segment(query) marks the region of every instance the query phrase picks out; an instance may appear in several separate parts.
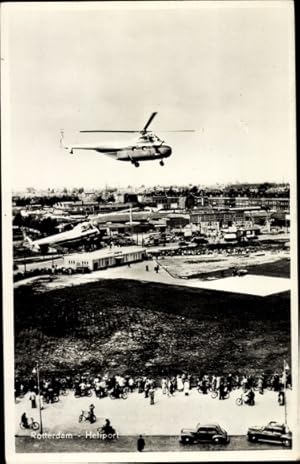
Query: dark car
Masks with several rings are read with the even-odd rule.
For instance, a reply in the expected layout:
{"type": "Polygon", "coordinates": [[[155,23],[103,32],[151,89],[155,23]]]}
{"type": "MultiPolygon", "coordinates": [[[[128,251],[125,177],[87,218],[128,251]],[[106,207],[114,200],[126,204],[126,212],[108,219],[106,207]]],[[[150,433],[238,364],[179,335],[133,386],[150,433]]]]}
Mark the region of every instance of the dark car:
{"type": "Polygon", "coordinates": [[[180,436],[180,442],[185,444],[200,443],[204,442],[215,443],[229,443],[230,439],[226,431],[221,427],[217,424],[206,424],[202,425],[198,423],[195,429],[182,429],[180,436]]]}
{"type": "Polygon", "coordinates": [[[273,421],[262,427],[250,427],[247,434],[248,440],[253,442],[260,441],[283,445],[287,447],[292,447],[292,433],[285,424],[281,424],[273,421]]]}

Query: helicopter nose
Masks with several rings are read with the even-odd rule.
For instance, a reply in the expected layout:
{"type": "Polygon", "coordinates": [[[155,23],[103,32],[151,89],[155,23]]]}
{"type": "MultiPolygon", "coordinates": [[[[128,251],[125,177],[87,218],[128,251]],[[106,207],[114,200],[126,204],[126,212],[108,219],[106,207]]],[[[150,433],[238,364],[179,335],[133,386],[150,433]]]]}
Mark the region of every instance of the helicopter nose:
{"type": "Polygon", "coordinates": [[[159,147],[159,153],[165,157],[169,157],[171,155],[172,151],[171,147],[167,145],[161,145],[163,146],[159,147]]]}

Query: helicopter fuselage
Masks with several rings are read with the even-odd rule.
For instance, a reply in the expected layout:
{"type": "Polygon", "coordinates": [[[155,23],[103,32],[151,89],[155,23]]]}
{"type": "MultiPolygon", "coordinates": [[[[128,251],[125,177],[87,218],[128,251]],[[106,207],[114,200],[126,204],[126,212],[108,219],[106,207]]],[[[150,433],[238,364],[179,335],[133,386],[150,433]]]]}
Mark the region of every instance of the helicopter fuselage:
{"type": "MultiPolygon", "coordinates": [[[[157,146],[148,144],[144,144],[143,146],[130,146],[119,149],[116,151],[108,153],[108,151],[106,154],[113,157],[118,160],[123,161],[129,161],[134,162],[138,161],[157,160],[165,158],[171,156],[172,150],[170,146],[166,145],[161,145],[157,146]]],[[[103,153],[103,149],[100,148],[98,151],[103,153]]]]}

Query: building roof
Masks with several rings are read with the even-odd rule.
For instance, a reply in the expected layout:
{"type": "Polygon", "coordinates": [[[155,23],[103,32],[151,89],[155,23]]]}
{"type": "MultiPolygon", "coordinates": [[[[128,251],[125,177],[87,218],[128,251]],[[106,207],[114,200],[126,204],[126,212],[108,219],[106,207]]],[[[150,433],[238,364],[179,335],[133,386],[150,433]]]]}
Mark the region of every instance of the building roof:
{"type": "Polygon", "coordinates": [[[65,256],[69,259],[87,260],[92,259],[97,259],[113,257],[121,256],[126,254],[133,253],[141,252],[145,251],[145,248],[137,246],[128,246],[124,247],[118,247],[106,248],[89,252],[75,253],[65,256]]]}

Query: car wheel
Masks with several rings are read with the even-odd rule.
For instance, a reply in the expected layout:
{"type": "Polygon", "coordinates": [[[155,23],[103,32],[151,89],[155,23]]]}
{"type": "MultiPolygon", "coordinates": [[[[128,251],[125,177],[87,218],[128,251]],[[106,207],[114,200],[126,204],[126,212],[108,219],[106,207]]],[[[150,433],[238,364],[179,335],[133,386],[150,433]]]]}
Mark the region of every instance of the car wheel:
{"type": "Polygon", "coordinates": [[[250,435],[249,438],[252,442],[256,442],[257,441],[257,437],[254,435],[250,435]]]}
{"type": "Polygon", "coordinates": [[[285,439],[283,443],[285,447],[291,447],[291,443],[290,440],[286,439],[286,441],[285,439]]]}
{"type": "Polygon", "coordinates": [[[217,443],[216,444],[220,442],[220,438],[216,437],[214,438],[213,439],[213,443],[217,443]]]}

